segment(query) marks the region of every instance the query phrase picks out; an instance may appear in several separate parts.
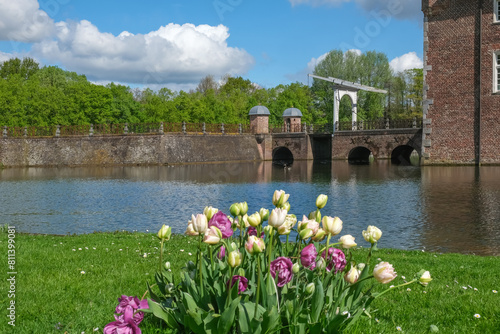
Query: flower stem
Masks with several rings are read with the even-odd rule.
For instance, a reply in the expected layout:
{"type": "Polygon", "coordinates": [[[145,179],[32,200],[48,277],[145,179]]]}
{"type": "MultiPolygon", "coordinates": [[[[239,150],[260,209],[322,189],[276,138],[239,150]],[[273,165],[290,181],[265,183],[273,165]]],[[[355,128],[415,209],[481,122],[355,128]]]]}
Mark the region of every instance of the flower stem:
{"type": "Polygon", "coordinates": [[[203,296],[203,286],[202,267],[202,254],[201,247],[202,237],[200,233],[199,240],[199,278],[199,282],[200,286],[201,296],[203,296]]]}
{"type": "Polygon", "coordinates": [[[254,314],[254,318],[257,319],[257,314],[259,301],[260,293],[260,284],[261,284],[260,280],[261,272],[260,260],[260,256],[258,253],[257,258],[257,283],[256,298],[254,314]]]}
{"type": "Polygon", "coordinates": [[[159,271],[161,274],[162,269],[163,259],[164,241],[163,237],[161,240],[160,254],[159,261],[159,271]]]}

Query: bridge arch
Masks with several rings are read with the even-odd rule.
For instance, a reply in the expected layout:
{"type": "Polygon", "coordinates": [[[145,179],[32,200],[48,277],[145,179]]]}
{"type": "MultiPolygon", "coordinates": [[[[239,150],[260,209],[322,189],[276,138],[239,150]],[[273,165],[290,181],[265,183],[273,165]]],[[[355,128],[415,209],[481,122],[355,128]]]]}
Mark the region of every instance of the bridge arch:
{"type": "Polygon", "coordinates": [[[288,166],[292,164],[294,160],[293,153],[287,147],[281,146],[273,149],[272,158],[273,163],[285,166],[286,165],[288,166]]]}
{"type": "Polygon", "coordinates": [[[351,149],[348,155],[348,162],[351,164],[360,164],[358,165],[370,164],[371,160],[371,157],[373,157],[371,150],[363,146],[358,146],[352,149],[351,149]]]}
{"type": "Polygon", "coordinates": [[[418,160],[420,160],[420,155],[416,149],[412,146],[408,145],[401,145],[394,148],[391,153],[391,163],[396,165],[409,166],[417,163],[412,163],[412,155],[418,155],[418,160]]]}

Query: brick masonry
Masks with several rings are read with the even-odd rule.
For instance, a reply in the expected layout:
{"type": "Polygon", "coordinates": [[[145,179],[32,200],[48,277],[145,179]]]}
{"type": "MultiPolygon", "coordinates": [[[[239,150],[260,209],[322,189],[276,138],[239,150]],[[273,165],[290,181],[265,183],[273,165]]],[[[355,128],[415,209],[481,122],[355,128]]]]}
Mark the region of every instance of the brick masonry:
{"type": "Polygon", "coordinates": [[[422,148],[423,164],[500,164],[500,94],[493,92],[494,78],[494,52],[500,51],[500,24],[494,21],[494,0],[422,0],[422,8],[425,14],[424,29],[424,123],[422,148]],[[480,2],[483,2],[482,15],[480,13],[480,2]]]}

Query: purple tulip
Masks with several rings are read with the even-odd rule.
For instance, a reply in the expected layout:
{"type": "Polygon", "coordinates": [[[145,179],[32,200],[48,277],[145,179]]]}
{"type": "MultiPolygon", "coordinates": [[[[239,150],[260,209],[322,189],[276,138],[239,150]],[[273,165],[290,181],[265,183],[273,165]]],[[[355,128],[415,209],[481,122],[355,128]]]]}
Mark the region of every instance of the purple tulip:
{"type": "Polygon", "coordinates": [[[273,278],[276,279],[276,274],[278,274],[278,278],[277,285],[278,287],[282,287],[289,282],[290,282],[293,276],[293,272],[292,269],[293,265],[292,261],[288,258],[284,257],[279,257],[270,263],[270,271],[273,278]]]}
{"type": "Polygon", "coordinates": [[[214,214],[208,224],[208,227],[214,226],[218,228],[221,232],[223,238],[228,238],[232,236],[233,232],[232,228],[231,227],[231,222],[228,218],[227,215],[220,211],[218,211],[218,212],[214,214]]]}
{"type": "MultiPolygon", "coordinates": [[[[258,232],[257,234],[257,229],[255,227],[249,226],[247,230],[248,236],[257,236],[258,232]]],[[[260,238],[263,238],[265,234],[263,233],[265,232],[261,232],[261,234],[260,238]]]]}
{"type": "Polygon", "coordinates": [[[247,289],[248,285],[248,279],[242,276],[238,275],[234,275],[231,280],[230,279],[227,283],[228,287],[230,283],[230,288],[232,288],[237,281],[238,283],[238,294],[242,293],[243,292],[247,289]]]}
{"type": "Polygon", "coordinates": [[[311,270],[314,270],[316,266],[316,258],[318,254],[315,245],[311,243],[303,249],[302,248],[300,259],[302,266],[303,266],[311,270]]]}
{"type": "Polygon", "coordinates": [[[115,321],[108,324],[104,327],[104,334],[141,334],[141,330],[137,325],[143,321],[144,313],[136,310],[141,309],[145,309],[149,308],[147,300],[140,300],[136,297],[123,295],[118,299],[119,303],[115,311],[118,315],[115,315],[115,321]]]}
{"type": "Polygon", "coordinates": [[[226,251],[225,246],[221,246],[217,254],[217,257],[221,260],[223,260],[226,255],[226,251]]]}
{"type": "Polygon", "coordinates": [[[335,274],[340,271],[342,271],[345,267],[347,263],[345,258],[345,254],[340,249],[334,248],[333,247],[328,249],[328,259],[325,258],[325,252],[326,254],[325,250],[321,255],[325,260],[327,262],[327,266],[326,269],[330,272],[333,268],[335,274]]]}

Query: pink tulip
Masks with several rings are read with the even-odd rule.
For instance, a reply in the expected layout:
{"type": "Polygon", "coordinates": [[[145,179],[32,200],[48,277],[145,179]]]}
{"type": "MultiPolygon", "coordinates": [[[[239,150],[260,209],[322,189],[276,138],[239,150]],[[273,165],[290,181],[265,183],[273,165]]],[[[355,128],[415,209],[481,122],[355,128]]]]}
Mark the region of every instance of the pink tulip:
{"type": "Polygon", "coordinates": [[[330,272],[333,268],[335,274],[340,271],[342,271],[345,267],[347,263],[346,259],[345,258],[345,254],[339,249],[331,247],[328,251],[328,258],[326,258],[326,251],[324,251],[321,255],[325,260],[327,264],[326,270],[330,272]]]}
{"type": "Polygon", "coordinates": [[[312,243],[302,249],[300,259],[302,266],[303,266],[311,270],[314,270],[316,266],[316,258],[318,254],[315,245],[312,243]]]}
{"type": "Polygon", "coordinates": [[[226,239],[227,238],[231,237],[233,233],[233,231],[231,227],[232,223],[231,222],[228,218],[227,215],[220,211],[219,211],[213,215],[208,224],[208,227],[214,226],[218,228],[222,234],[222,238],[226,239]]]}
{"type": "Polygon", "coordinates": [[[228,287],[230,284],[230,288],[232,288],[237,281],[238,283],[238,294],[245,291],[247,289],[248,285],[248,279],[242,276],[238,275],[234,275],[231,280],[230,279],[227,283],[228,287]]]}
{"type": "Polygon", "coordinates": [[[273,278],[276,279],[276,275],[278,275],[277,284],[278,287],[282,287],[289,282],[290,282],[293,276],[293,265],[292,261],[288,258],[284,257],[279,257],[270,263],[270,271],[273,278]]]}

